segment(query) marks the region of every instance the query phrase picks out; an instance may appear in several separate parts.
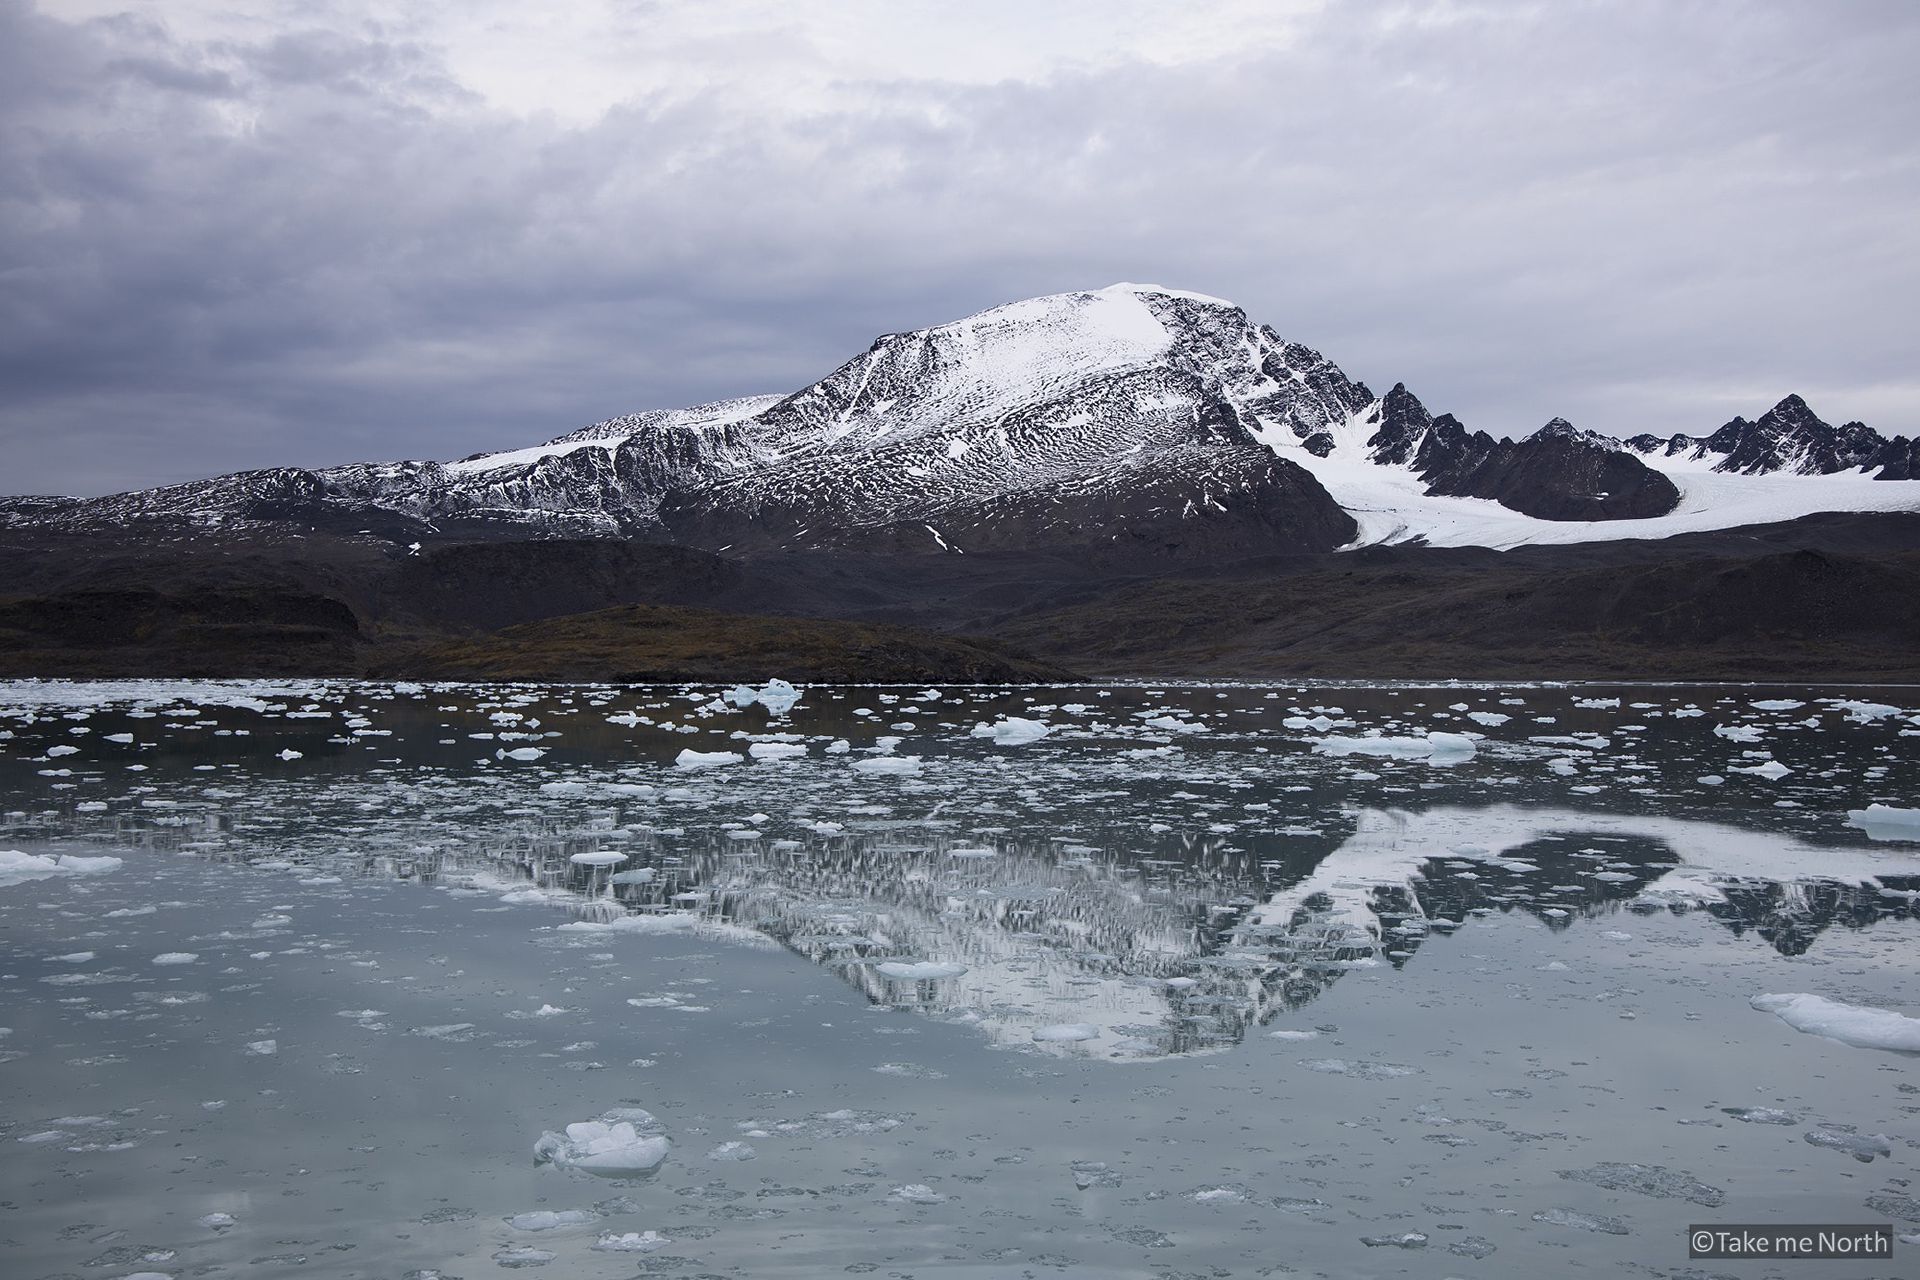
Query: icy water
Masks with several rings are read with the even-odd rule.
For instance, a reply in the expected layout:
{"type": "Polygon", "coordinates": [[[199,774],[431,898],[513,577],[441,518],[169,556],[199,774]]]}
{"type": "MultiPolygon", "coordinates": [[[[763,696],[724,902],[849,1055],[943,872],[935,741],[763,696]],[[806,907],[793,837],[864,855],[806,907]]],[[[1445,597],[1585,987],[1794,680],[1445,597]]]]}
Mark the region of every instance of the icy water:
{"type": "Polygon", "coordinates": [[[1920,1073],[1915,1070],[1920,826],[1850,820],[1849,812],[1920,805],[1920,689],[1203,685],[995,689],[805,688],[797,701],[711,688],[181,683],[0,685],[0,1202],[0,1272],[8,1276],[479,1276],[528,1267],[570,1277],[1884,1276],[1916,1275],[1917,1241],[1886,1262],[1688,1262],[1689,1223],[1853,1222],[1920,1232],[1920,1073]]]}

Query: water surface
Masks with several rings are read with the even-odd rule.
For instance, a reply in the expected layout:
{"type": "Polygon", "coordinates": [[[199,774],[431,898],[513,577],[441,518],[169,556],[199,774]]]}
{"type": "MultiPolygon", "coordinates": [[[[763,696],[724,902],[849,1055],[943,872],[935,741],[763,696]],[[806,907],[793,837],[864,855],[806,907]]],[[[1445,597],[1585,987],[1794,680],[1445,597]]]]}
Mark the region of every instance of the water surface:
{"type": "MultiPolygon", "coordinates": [[[[808,688],[790,710],[706,688],[177,683],[0,685],[0,850],[121,861],[0,874],[5,1251],[10,1276],[479,1274],[546,1265],[567,1276],[1418,1276],[1767,1274],[1748,1265],[1687,1262],[1689,1222],[1920,1222],[1913,1190],[1913,1057],[1808,1035],[1748,1003],[1755,994],[1809,992],[1852,1005],[1913,1012],[1920,830],[1850,826],[1849,810],[1916,804],[1920,697],[1907,690],[1637,686],[1179,685],[1002,689],[808,688]],[[608,1178],[535,1160],[541,1134],[636,1108],[673,1147],[651,1176],[608,1178]]],[[[1895,1264],[1793,1264],[1791,1275],[1900,1275],[1895,1264]]]]}

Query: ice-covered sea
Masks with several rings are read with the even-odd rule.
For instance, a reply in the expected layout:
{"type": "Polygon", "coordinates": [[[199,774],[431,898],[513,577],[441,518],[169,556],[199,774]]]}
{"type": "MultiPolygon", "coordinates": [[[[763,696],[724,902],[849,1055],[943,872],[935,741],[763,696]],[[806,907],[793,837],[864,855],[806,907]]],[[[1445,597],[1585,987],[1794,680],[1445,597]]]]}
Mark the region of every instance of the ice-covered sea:
{"type": "Polygon", "coordinates": [[[573,1278],[674,1277],[1899,1276],[1920,1265],[1920,690],[1685,686],[1176,685],[983,689],[151,683],[0,683],[0,1272],[8,1277],[477,1276],[530,1267],[573,1278]],[[1893,1262],[1689,1262],[1689,1223],[1893,1223],[1893,1262]]]}

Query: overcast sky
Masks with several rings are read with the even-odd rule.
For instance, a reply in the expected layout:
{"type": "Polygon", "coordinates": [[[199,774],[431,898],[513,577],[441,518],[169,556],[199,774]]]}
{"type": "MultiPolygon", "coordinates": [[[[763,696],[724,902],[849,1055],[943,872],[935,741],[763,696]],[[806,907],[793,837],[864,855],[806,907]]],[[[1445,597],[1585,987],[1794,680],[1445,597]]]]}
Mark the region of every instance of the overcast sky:
{"type": "Polygon", "coordinates": [[[1920,4],[1845,2],[1298,3],[1183,0],[575,0],[560,17],[520,0],[164,0],[0,0],[0,492],[104,493],[245,468],[463,454],[532,443],[619,413],[804,386],[890,331],[926,326],[1021,297],[1135,279],[1222,295],[1381,391],[1403,380],[1430,406],[1497,434],[1523,433],[1558,415],[1609,433],[1705,431],[1798,390],[1830,421],[1859,418],[1890,433],[1920,428],[1920,4]]]}

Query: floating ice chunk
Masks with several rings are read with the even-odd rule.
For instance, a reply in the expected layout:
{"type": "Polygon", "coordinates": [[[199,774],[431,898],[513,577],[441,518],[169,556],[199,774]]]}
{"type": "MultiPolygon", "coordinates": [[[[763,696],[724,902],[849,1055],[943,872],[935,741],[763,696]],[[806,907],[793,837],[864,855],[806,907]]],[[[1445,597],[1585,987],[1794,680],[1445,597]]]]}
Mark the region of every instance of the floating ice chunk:
{"type": "Polygon", "coordinates": [[[592,1247],[593,1250],[607,1252],[641,1253],[654,1252],[673,1241],[655,1231],[649,1230],[641,1233],[604,1233],[592,1247]]]}
{"type": "Polygon", "coordinates": [[[704,768],[743,763],[746,757],[738,753],[725,751],[706,752],[688,748],[680,751],[675,760],[676,766],[686,769],[704,768]]]}
{"type": "Polygon", "coordinates": [[[748,754],[756,760],[773,760],[803,757],[808,754],[808,748],[803,744],[768,742],[756,742],[749,745],[748,754]]]}
{"type": "Polygon", "coordinates": [[[1900,713],[1901,708],[1892,705],[1857,701],[1841,701],[1834,704],[1838,708],[1847,712],[1849,720],[1858,723],[1868,723],[1900,713]]]}
{"type": "Polygon", "coordinates": [[[1748,767],[1731,767],[1729,772],[1746,773],[1765,778],[1771,781],[1781,778],[1792,772],[1791,767],[1785,765],[1776,760],[1769,760],[1760,765],[1748,767]]]}
{"type": "Polygon", "coordinates": [[[744,1162],[756,1158],[757,1152],[750,1144],[740,1141],[729,1141],[718,1144],[709,1150],[706,1157],[709,1161],[724,1162],[744,1162]]]}
{"type": "Polygon", "coordinates": [[[1071,1162],[1070,1169],[1077,1189],[1084,1191],[1096,1187],[1112,1187],[1121,1185],[1120,1175],[1111,1169],[1107,1162],[1079,1160],[1071,1162]]]}
{"type": "Polygon", "coordinates": [[[245,1047],[246,1056],[275,1056],[278,1051],[277,1040],[271,1039],[267,1039],[247,1043],[245,1047]]]}
{"type": "Polygon", "coordinates": [[[1053,731],[1053,726],[1040,721],[1018,717],[1007,717],[993,724],[980,723],[975,726],[970,736],[977,738],[991,738],[996,745],[1005,746],[1023,745],[1040,740],[1053,731]]]}
{"type": "Polygon", "coordinates": [[[887,978],[897,981],[939,980],[961,976],[968,971],[967,966],[958,964],[930,962],[887,962],[875,966],[876,971],[887,978]]]}
{"type": "Polygon", "coordinates": [[[931,1205],[944,1202],[947,1197],[935,1191],[928,1184],[909,1184],[893,1188],[885,1200],[890,1203],[931,1205]]]}
{"type": "Polygon", "coordinates": [[[1100,1037],[1100,1029],[1093,1024],[1081,1023],[1065,1023],[1050,1025],[1035,1029],[1032,1033],[1032,1039],[1037,1042],[1074,1042],[1091,1040],[1100,1037]]]}
{"type": "Polygon", "coordinates": [[[851,746],[849,740],[843,738],[835,740],[823,749],[825,755],[843,755],[850,752],[851,746]]]}
{"type": "Polygon", "coordinates": [[[1798,1117],[1779,1109],[1763,1107],[1724,1107],[1723,1112],[1742,1122],[1767,1125],[1794,1126],[1800,1123],[1798,1117]]]}
{"type": "Polygon", "coordinates": [[[1305,1041],[1318,1038],[1319,1032],[1312,1029],[1279,1029],[1267,1033],[1269,1038],[1283,1041],[1294,1042],[1305,1041]]]}
{"type": "Polygon", "coordinates": [[[1803,1133],[1803,1140],[1809,1144],[1846,1152],[1862,1163],[1870,1163],[1877,1157],[1887,1157],[1891,1155],[1891,1145],[1884,1135],[1865,1135],[1815,1128],[1803,1133]]]}
{"type": "Polygon", "coordinates": [[[870,775],[903,776],[917,774],[921,767],[921,758],[916,756],[898,756],[886,755],[855,761],[851,767],[857,772],[870,775]]]}
{"type": "Polygon", "coordinates": [[[197,961],[199,957],[197,953],[183,952],[171,952],[158,955],[153,958],[152,963],[159,966],[170,966],[191,964],[197,961]]]}
{"type": "Polygon", "coordinates": [[[1592,1184],[1608,1190],[1629,1191],[1659,1199],[1678,1198],[1710,1208],[1718,1208],[1725,1200],[1724,1190],[1701,1183],[1685,1172],[1670,1170],[1663,1166],[1632,1163],[1604,1162],[1586,1169],[1557,1171],[1562,1179],[1592,1184]]]}
{"type": "Polygon", "coordinates": [[[1180,734],[1194,734],[1208,732],[1206,725],[1176,718],[1172,716],[1160,716],[1142,721],[1146,726],[1180,734]]]}
{"type": "Polygon", "coordinates": [[[1468,712],[1468,718],[1486,727],[1494,727],[1506,723],[1512,718],[1507,714],[1482,711],[1468,712]]]}
{"type": "Polygon", "coordinates": [[[1398,1234],[1361,1237],[1361,1243],[1369,1248],[1384,1247],[1392,1247],[1410,1250],[1424,1249],[1428,1246],[1429,1238],[1426,1234],[1418,1232],[1408,1232],[1398,1234]]]}
{"type": "Polygon", "coordinates": [[[1576,1228],[1601,1233],[1616,1235],[1631,1234],[1625,1224],[1618,1218],[1591,1214],[1567,1208],[1551,1208],[1532,1214],[1532,1220],[1544,1224],[1576,1228]]]}
{"type": "Polygon", "coordinates": [[[552,1163],[557,1167],[576,1168],[605,1178],[642,1177],[656,1170],[671,1151],[671,1141],[663,1135],[644,1136],[631,1120],[603,1118],[599,1120],[578,1122],[566,1125],[564,1133],[544,1132],[534,1146],[536,1163],[552,1163]]]}
{"type": "Polygon", "coordinates": [[[786,716],[801,699],[801,692],[784,679],[775,678],[759,689],[744,685],[738,685],[728,690],[723,695],[724,702],[742,710],[759,702],[774,716],[786,716]]]}
{"type": "Polygon", "coordinates": [[[79,748],[70,745],[63,744],[50,747],[45,752],[46,756],[52,758],[62,757],[79,753],[79,748]]]}
{"type": "Polygon", "coordinates": [[[784,679],[775,678],[768,681],[757,693],[757,699],[772,716],[786,716],[801,699],[802,693],[784,679]]]}
{"type": "Polygon", "coordinates": [[[572,854],[569,859],[570,864],[592,867],[605,867],[617,865],[628,860],[628,855],[610,850],[601,850],[572,854]]]}
{"type": "Polygon", "coordinates": [[[616,885],[652,883],[656,876],[656,868],[647,867],[627,870],[614,873],[610,878],[610,883],[616,885]]]}
{"type": "Polygon", "coordinates": [[[198,1225],[217,1232],[226,1230],[236,1225],[237,1220],[233,1215],[223,1212],[212,1212],[197,1219],[198,1225]]]}
{"type": "Polygon", "coordinates": [[[1304,1068],[1318,1073],[1340,1075],[1369,1080],[1379,1080],[1405,1077],[1422,1073],[1422,1069],[1414,1066],[1365,1060],[1324,1059],[1320,1060],[1301,1060],[1300,1065],[1304,1068]]]}
{"type": "Polygon", "coordinates": [[[15,850],[0,850],[0,887],[9,887],[30,881],[65,875],[105,874],[118,870],[123,864],[121,858],[106,856],[90,857],[71,855],[34,855],[15,850]]]}
{"type": "Polygon", "coordinates": [[[1170,989],[1177,990],[1184,990],[1192,988],[1198,985],[1198,980],[1191,977],[1178,976],[1165,979],[1163,985],[1170,989]]]}
{"type": "Polygon", "coordinates": [[[509,750],[505,749],[496,750],[496,758],[509,759],[526,762],[538,760],[548,752],[545,748],[535,747],[522,747],[509,750]]]}
{"type": "Polygon", "coordinates": [[[1718,725],[1712,730],[1715,735],[1734,742],[1745,743],[1757,743],[1764,735],[1764,731],[1758,727],[1746,725],[1718,725]]]}
{"type": "Polygon", "coordinates": [[[515,1230],[531,1232],[543,1231],[590,1224],[599,1220],[601,1215],[591,1210],[574,1209],[557,1211],[532,1211],[516,1215],[506,1219],[507,1224],[515,1230]]]}
{"type": "Polygon", "coordinates": [[[558,1255],[553,1252],[526,1246],[509,1246],[499,1249],[490,1256],[501,1267],[515,1269],[546,1265],[556,1259],[558,1255]]]}
{"type": "Polygon", "coordinates": [[[1797,1031],[1827,1038],[1855,1047],[1920,1053],[1920,1019],[1887,1010],[1851,1005],[1809,993],[1760,994],[1749,1001],[1753,1009],[1774,1013],[1797,1031]]]}
{"type": "Polygon", "coordinates": [[[411,1034],[425,1038],[459,1043],[474,1040],[476,1024],[463,1022],[459,1023],[418,1026],[410,1029],[411,1034]]]}
{"type": "Polygon", "coordinates": [[[1434,731],[1420,737],[1363,736],[1355,737],[1334,735],[1316,741],[1312,747],[1318,753],[1335,756],[1359,754],[1401,758],[1426,758],[1434,762],[1464,760],[1472,757],[1477,749],[1473,740],[1465,735],[1434,731]]]}
{"type": "Polygon", "coordinates": [[[1806,705],[1803,701],[1788,699],[1777,699],[1775,700],[1762,700],[1750,702],[1750,706],[1756,709],[1766,711],[1788,711],[1797,709],[1806,705]]]}
{"type": "Polygon", "coordinates": [[[291,761],[303,758],[304,753],[290,748],[286,748],[277,753],[277,758],[286,761],[291,761]]]}
{"type": "Polygon", "coordinates": [[[1863,829],[1871,839],[1888,840],[1920,841],[1920,809],[1900,808],[1873,802],[1865,810],[1849,810],[1848,825],[1863,829]]]}

